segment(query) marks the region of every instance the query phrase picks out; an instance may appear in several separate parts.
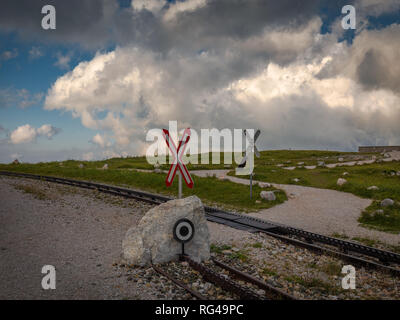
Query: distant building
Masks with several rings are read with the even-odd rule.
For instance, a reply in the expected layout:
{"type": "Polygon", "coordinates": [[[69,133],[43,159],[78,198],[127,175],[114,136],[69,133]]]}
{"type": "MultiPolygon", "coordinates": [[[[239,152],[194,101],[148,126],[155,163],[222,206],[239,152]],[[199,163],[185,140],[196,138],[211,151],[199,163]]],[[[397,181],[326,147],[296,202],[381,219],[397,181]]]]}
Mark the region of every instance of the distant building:
{"type": "Polygon", "coordinates": [[[361,153],[381,153],[395,151],[400,151],[400,146],[360,146],[358,151],[361,153]]]}

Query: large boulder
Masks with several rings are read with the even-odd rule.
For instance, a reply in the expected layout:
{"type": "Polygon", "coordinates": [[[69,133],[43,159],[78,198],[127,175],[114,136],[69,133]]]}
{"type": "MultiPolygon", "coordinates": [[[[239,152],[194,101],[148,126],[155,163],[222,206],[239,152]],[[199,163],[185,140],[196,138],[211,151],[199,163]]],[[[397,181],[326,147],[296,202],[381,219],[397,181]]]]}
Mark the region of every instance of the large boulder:
{"type": "Polygon", "coordinates": [[[177,260],[181,251],[181,244],[174,239],[173,234],[173,228],[176,222],[180,219],[186,218],[193,223],[195,230],[194,236],[192,240],[185,244],[185,253],[189,255],[195,261],[200,262],[210,258],[210,247],[209,232],[205,216],[203,204],[199,198],[195,196],[191,196],[183,199],[172,200],[150,209],[140,221],[138,225],[129,229],[126,234],[122,244],[122,255],[128,265],[143,266],[177,260]]]}
{"type": "Polygon", "coordinates": [[[261,191],[260,196],[263,200],[270,201],[275,201],[276,199],[276,197],[273,191],[261,191]]]}
{"type": "Polygon", "coordinates": [[[337,185],[340,186],[342,186],[347,183],[347,180],[342,178],[339,178],[337,181],[337,185]]]}
{"type": "Polygon", "coordinates": [[[388,198],[381,201],[381,205],[382,207],[386,207],[393,206],[394,205],[394,201],[392,199],[388,198]]]}

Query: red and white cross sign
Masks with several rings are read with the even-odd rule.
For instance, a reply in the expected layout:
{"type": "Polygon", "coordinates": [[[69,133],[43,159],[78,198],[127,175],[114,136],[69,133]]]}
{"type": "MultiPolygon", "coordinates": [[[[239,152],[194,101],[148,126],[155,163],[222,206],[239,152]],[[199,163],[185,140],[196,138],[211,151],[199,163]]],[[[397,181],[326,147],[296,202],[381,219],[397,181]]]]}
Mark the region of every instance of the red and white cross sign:
{"type": "Polygon", "coordinates": [[[173,157],[173,161],[170,168],[166,180],[166,184],[169,188],[172,184],[178,168],[179,168],[180,172],[186,183],[189,188],[193,188],[194,183],[185,165],[182,161],[182,157],[186,148],[188,142],[190,138],[191,132],[188,127],[184,132],[181,140],[177,149],[174,142],[170,135],[169,131],[167,129],[163,129],[163,135],[166,141],[168,147],[171,151],[173,157]]]}

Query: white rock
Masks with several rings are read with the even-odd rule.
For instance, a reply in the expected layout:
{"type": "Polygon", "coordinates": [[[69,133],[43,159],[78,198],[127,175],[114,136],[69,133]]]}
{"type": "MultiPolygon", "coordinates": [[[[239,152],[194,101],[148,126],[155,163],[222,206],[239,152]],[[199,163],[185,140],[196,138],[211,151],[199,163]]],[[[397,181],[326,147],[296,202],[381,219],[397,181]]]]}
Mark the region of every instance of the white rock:
{"type": "Polygon", "coordinates": [[[376,186],[371,186],[366,189],[368,190],[370,190],[375,191],[380,189],[376,186]]]}
{"type": "Polygon", "coordinates": [[[392,199],[388,198],[386,199],[385,199],[381,201],[381,205],[382,207],[386,207],[394,205],[394,201],[392,199]]]}
{"type": "Polygon", "coordinates": [[[296,178],[292,179],[292,181],[296,183],[300,182],[300,179],[296,178]]]}
{"type": "Polygon", "coordinates": [[[122,244],[122,255],[128,265],[143,266],[178,260],[182,245],[173,238],[173,227],[178,220],[184,218],[188,219],[194,224],[195,232],[193,239],[185,245],[185,252],[195,261],[200,262],[210,258],[210,240],[209,232],[202,202],[196,195],[182,199],[171,200],[149,210],[136,226],[129,229],[126,234],[122,244]]]}
{"type": "Polygon", "coordinates": [[[339,178],[337,181],[337,185],[340,186],[342,186],[347,183],[347,180],[342,178],[339,178]]]}
{"type": "Polygon", "coordinates": [[[300,166],[302,166],[306,163],[302,162],[298,162],[299,167],[300,166]]]}
{"type": "Polygon", "coordinates": [[[384,154],[384,158],[390,158],[391,157],[390,154],[386,153],[384,154]]]}
{"type": "Polygon", "coordinates": [[[108,170],[109,169],[108,164],[104,164],[104,167],[103,165],[102,170],[108,170]]]}
{"type": "Polygon", "coordinates": [[[400,177],[400,171],[399,171],[396,173],[398,177],[399,175],[400,177]]]}
{"type": "Polygon", "coordinates": [[[78,166],[80,169],[84,168],[84,165],[83,164],[79,164],[78,166]]]}
{"type": "Polygon", "coordinates": [[[345,159],[341,157],[339,158],[338,159],[339,162],[343,162],[344,160],[345,159]]]}
{"type": "Polygon", "coordinates": [[[260,196],[263,199],[267,201],[274,201],[276,200],[276,196],[275,196],[274,192],[270,191],[261,191],[260,196]]]}
{"type": "Polygon", "coordinates": [[[347,172],[345,172],[341,175],[346,176],[350,174],[347,172]]]}
{"type": "Polygon", "coordinates": [[[318,161],[318,162],[317,166],[324,167],[325,167],[325,162],[323,161],[318,161]]]}
{"type": "Polygon", "coordinates": [[[260,188],[270,188],[271,186],[271,184],[270,183],[260,182],[258,184],[260,188]]]}

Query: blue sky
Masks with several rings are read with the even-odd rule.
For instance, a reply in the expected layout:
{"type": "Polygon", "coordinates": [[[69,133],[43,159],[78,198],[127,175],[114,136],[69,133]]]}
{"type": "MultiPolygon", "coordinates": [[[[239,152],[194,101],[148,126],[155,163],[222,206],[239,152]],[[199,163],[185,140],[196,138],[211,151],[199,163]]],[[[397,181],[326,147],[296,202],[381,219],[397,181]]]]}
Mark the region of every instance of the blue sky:
{"type": "MultiPolygon", "coordinates": [[[[45,100],[56,81],[73,70],[82,61],[92,62],[96,54],[104,56],[120,47],[119,53],[134,47],[149,53],[139,57],[135,61],[146,61],[145,57],[151,55],[165,55],[170,60],[170,64],[160,65],[160,70],[165,66],[165,72],[172,72],[170,65],[175,57],[188,55],[187,59],[191,59],[200,52],[190,41],[190,36],[183,31],[179,32],[180,24],[174,20],[176,32],[167,35],[168,28],[161,26],[162,16],[170,8],[178,7],[178,20],[182,14],[193,15],[193,23],[199,19],[197,24],[191,27],[202,26],[200,38],[192,42],[204,43],[205,52],[218,58],[221,43],[228,39],[236,39],[237,37],[223,33],[223,27],[215,31],[221,30],[220,40],[214,33],[208,39],[206,30],[202,25],[204,4],[182,9],[173,1],[152,0],[147,3],[162,3],[162,7],[137,7],[133,10],[129,0],[119,0],[120,10],[130,12],[140,24],[131,30],[132,37],[115,27],[107,42],[98,41],[91,45],[88,40],[95,39],[98,35],[95,29],[101,28],[96,25],[92,27],[94,35],[88,34],[88,38],[79,39],[79,32],[69,35],[67,30],[58,38],[43,38],[13,25],[0,24],[0,96],[0,142],[0,162],[11,162],[13,156],[20,156],[23,161],[62,160],[66,158],[81,158],[83,154],[94,153],[94,158],[102,158],[109,154],[119,154],[126,148],[129,154],[140,153],[144,151],[133,146],[116,145],[109,147],[109,153],[101,153],[99,147],[90,142],[97,133],[109,138],[110,142],[118,141],[118,128],[105,129],[105,126],[91,127],[82,123],[82,114],[73,108],[60,106],[53,110],[44,109],[45,100]],[[8,141],[11,133],[19,127],[28,124],[36,130],[47,123],[59,131],[50,137],[38,135],[28,143],[15,145],[8,141]],[[42,150],[41,155],[31,153],[32,149],[42,150]],[[25,107],[20,106],[22,93],[24,103],[29,105],[25,107]],[[158,33],[163,35],[163,41],[153,35],[158,33]],[[139,28],[141,33],[133,37],[139,28]],[[161,45],[166,37],[165,44],[161,45]],[[215,41],[215,50],[212,42],[215,41]]],[[[317,8],[304,9],[304,21],[301,25],[305,25],[315,17],[319,17],[323,23],[316,32],[322,35],[333,34],[335,24],[342,15],[339,10],[341,4],[332,5],[327,2],[313,1],[319,4],[317,8]]],[[[365,13],[364,9],[360,18],[369,23],[361,33],[371,30],[384,30],[400,22],[399,10],[374,10],[371,15],[365,13]]],[[[347,150],[351,147],[336,142],[316,141],[308,143],[304,137],[305,143],[293,142],[293,148],[325,147],[347,150]]],[[[270,63],[274,63],[278,66],[289,66],[299,62],[287,52],[288,60],[283,61],[283,56],[274,58],[266,48],[266,66],[270,63]]],[[[350,30],[338,35],[336,42],[346,41],[351,45],[360,32],[350,30]]],[[[376,139],[358,140],[353,144],[375,141],[389,142],[398,133],[392,132],[390,137],[376,133],[376,139]]],[[[266,140],[264,148],[288,147],[287,139],[283,142],[266,140]]],[[[230,83],[235,83],[239,78],[244,79],[254,74],[255,66],[239,75],[234,75],[230,83]]],[[[103,106],[97,109],[94,101],[86,110],[94,110],[103,117],[108,114],[108,109],[103,106]]],[[[133,109],[137,107],[134,102],[128,100],[119,102],[133,109]]],[[[278,21],[270,26],[266,23],[265,28],[282,30],[278,21]]],[[[122,18],[115,20],[111,26],[99,25],[108,29],[118,25],[122,18]]],[[[143,92],[141,100],[151,101],[156,97],[146,97],[143,92]]],[[[0,5],[7,12],[7,1],[0,5]]],[[[121,113],[127,118],[128,111],[124,108],[121,113]]],[[[149,125],[158,121],[154,119],[147,119],[149,125]]],[[[246,42],[244,37],[240,43],[233,45],[237,47],[246,42]]],[[[253,63],[251,53],[246,61],[250,60],[249,64],[253,63]]],[[[197,96],[188,96],[196,102],[197,96]]],[[[248,25],[254,23],[249,16],[248,25]]],[[[179,70],[183,74],[191,72],[185,70],[179,70]]],[[[297,16],[292,16],[293,21],[299,20],[297,16]]],[[[185,118],[181,120],[190,123],[190,119],[185,118]]],[[[133,140],[135,132],[128,137],[133,140]]],[[[393,86],[389,88],[397,95],[393,86]]],[[[227,125],[222,120],[220,126],[227,125]]],[[[291,11],[290,4],[286,11],[291,11]]],[[[146,67],[140,64],[139,69],[146,67]]],[[[24,13],[28,18],[30,13],[24,13]]],[[[235,32],[229,29],[225,32],[235,32]]],[[[187,22],[184,18],[182,24],[187,22]]],[[[263,53],[258,52],[257,57],[263,53]]]]}

